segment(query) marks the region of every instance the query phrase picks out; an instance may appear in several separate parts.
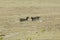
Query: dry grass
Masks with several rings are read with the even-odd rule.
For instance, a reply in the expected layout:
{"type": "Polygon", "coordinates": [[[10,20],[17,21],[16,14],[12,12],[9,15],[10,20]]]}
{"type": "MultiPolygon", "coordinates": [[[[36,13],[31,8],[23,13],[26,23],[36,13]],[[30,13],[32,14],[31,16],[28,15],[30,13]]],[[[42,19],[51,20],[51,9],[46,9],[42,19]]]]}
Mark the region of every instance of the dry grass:
{"type": "Polygon", "coordinates": [[[57,0],[48,0],[50,1],[46,0],[0,0],[0,34],[4,34],[7,35],[2,38],[5,40],[60,40],[60,0],[55,1],[57,0]],[[19,19],[23,17],[24,19],[26,16],[30,16],[28,17],[35,16],[39,16],[42,18],[38,21],[31,21],[30,17],[29,20],[25,22],[20,22],[19,19]],[[42,21],[42,22],[39,21],[43,20],[42,21]]]}

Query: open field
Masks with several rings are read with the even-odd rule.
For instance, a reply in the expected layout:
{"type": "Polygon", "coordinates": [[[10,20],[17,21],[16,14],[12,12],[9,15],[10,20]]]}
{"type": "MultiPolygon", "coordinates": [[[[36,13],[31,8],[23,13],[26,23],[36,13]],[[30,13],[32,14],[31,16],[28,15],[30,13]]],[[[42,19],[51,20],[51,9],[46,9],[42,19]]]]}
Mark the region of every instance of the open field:
{"type": "Polygon", "coordinates": [[[0,0],[0,35],[2,34],[6,35],[3,37],[3,40],[60,40],[60,0],[0,0]],[[20,22],[19,20],[20,18],[24,18],[28,16],[31,17],[38,16],[42,18],[38,21],[32,21],[30,17],[28,21],[20,22]]]}

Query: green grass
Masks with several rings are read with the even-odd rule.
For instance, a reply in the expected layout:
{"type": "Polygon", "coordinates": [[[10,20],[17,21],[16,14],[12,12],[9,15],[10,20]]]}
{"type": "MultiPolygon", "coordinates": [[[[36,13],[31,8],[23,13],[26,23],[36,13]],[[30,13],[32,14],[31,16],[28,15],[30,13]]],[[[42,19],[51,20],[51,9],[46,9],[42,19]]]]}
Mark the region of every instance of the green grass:
{"type": "Polygon", "coordinates": [[[2,36],[1,38],[0,36],[0,40],[3,40],[2,36]]]}

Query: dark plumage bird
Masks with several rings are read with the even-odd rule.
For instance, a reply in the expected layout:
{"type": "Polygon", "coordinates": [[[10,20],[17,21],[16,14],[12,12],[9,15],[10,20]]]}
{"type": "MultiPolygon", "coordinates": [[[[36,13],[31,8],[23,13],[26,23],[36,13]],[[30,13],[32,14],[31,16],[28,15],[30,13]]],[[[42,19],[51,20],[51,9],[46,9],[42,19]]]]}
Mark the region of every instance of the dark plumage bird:
{"type": "Polygon", "coordinates": [[[31,17],[32,21],[40,20],[38,19],[41,17],[38,16],[34,17],[31,17]]]}
{"type": "Polygon", "coordinates": [[[24,21],[28,21],[28,19],[29,17],[25,17],[27,18],[20,18],[21,23],[22,22],[24,21]]]}

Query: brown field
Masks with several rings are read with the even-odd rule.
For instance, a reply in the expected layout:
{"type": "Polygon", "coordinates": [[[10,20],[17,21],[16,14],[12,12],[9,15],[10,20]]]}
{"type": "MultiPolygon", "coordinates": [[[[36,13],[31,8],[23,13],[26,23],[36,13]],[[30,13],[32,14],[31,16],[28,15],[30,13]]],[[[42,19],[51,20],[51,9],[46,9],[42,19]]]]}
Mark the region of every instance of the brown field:
{"type": "Polygon", "coordinates": [[[60,0],[0,0],[0,35],[4,34],[5,36],[4,35],[3,40],[60,40],[60,0]],[[42,18],[38,21],[32,21],[30,17],[28,21],[20,22],[19,20],[20,18],[24,18],[28,16],[31,17],[38,16],[42,18]]]}

